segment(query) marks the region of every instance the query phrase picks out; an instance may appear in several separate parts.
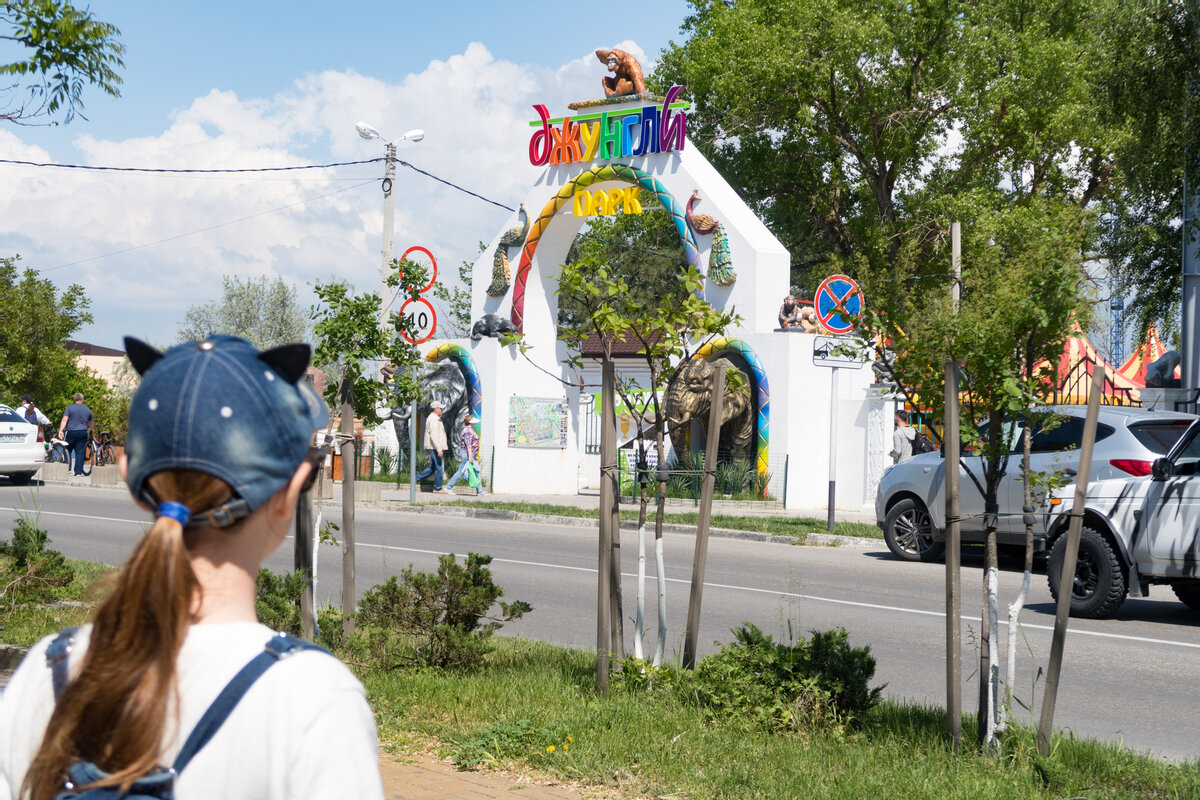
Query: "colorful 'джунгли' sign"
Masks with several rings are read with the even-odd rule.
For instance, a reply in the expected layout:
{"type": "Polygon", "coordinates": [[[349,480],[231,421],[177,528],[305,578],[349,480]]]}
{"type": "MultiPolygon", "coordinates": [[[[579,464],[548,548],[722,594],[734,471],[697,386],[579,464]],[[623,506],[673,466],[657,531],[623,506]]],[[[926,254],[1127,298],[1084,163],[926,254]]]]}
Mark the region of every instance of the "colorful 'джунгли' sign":
{"type": "Polygon", "coordinates": [[[551,120],[546,105],[533,105],[540,118],[529,125],[539,128],[532,134],[529,144],[529,159],[534,166],[577,163],[600,159],[622,158],[682,150],[686,139],[687,102],[676,102],[683,87],[672,86],[662,104],[614,112],[599,112],[551,120]],[[642,130],[635,143],[634,128],[639,124],[642,130]]]}

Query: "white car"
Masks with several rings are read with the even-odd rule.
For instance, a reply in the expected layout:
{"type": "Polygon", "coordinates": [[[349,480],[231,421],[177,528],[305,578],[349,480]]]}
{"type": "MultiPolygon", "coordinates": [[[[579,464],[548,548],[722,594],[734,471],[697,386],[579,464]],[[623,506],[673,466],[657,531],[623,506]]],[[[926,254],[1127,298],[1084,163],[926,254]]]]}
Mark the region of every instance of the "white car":
{"type": "Polygon", "coordinates": [[[6,475],[14,485],[27,485],[43,464],[46,451],[42,429],[38,426],[28,423],[20,413],[8,406],[0,404],[0,475],[6,475]]]}
{"type": "MultiPolygon", "coordinates": [[[[1103,619],[1114,615],[1128,596],[1146,597],[1151,584],[1169,585],[1179,600],[1191,608],[1200,611],[1200,422],[1194,423],[1165,457],[1154,460],[1150,476],[1088,481],[1070,608],[1072,616],[1103,619]]],[[[1047,522],[1049,552],[1047,575],[1052,595],[1057,599],[1075,486],[1057,491],[1047,522]]]]}
{"type": "MultiPolygon", "coordinates": [[[[876,494],[876,519],[891,552],[907,561],[935,561],[944,552],[945,464],[940,451],[917,455],[885,470],[876,494]]],[[[1188,414],[1152,411],[1134,407],[1103,406],[1099,413],[1095,448],[1090,469],[1091,478],[1099,480],[1149,474],[1153,460],[1166,454],[1197,416],[1188,414]]],[[[1037,410],[1034,421],[1051,413],[1060,423],[1033,430],[1030,462],[1033,472],[1063,474],[1068,480],[1077,470],[1086,406],[1055,406],[1037,410]]],[[[1024,546],[1025,526],[1023,517],[1024,487],[1021,472],[1021,426],[1017,422],[1012,432],[1013,451],[998,490],[997,541],[1002,545],[1024,546]]],[[[967,470],[983,483],[983,458],[964,452],[960,464],[960,529],[963,542],[982,542],[984,535],[984,498],[967,470]]],[[[1035,547],[1041,550],[1045,543],[1045,516],[1039,513],[1034,516],[1035,547]]],[[[986,424],[979,429],[982,437],[986,432],[986,424]]]]}

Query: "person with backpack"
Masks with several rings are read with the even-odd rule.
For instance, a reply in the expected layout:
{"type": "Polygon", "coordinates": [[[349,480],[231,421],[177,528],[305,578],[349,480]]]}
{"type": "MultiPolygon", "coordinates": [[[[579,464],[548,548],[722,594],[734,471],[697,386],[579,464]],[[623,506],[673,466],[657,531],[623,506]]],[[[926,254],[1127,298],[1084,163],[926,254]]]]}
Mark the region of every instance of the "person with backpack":
{"type": "Polygon", "coordinates": [[[29,651],[0,700],[0,799],[149,798],[255,800],[346,797],[382,799],[375,726],[362,686],[344,664],[316,646],[266,628],[255,619],[256,580],[261,563],[292,533],[295,506],[325,452],[312,446],[313,432],[329,422],[325,407],[302,379],[311,352],[307,345],[289,345],[262,352],[243,339],[218,335],[159,351],[133,338],[124,340],[130,360],[143,379],[131,402],[125,453],[119,464],[135,501],[154,514],[154,522],[136,546],[91,623],[46,638],[29,651]]]}
{"type": "Polygon", "coordinates": [[[893,463],[899,463],[912,457],[914,453],[913,445],[917,434],[916,429],[909,425],[906,416],[897,410],[894,414],[895,427],[893,434],[893,449],[889,455],[893,458],[893,463]]]}

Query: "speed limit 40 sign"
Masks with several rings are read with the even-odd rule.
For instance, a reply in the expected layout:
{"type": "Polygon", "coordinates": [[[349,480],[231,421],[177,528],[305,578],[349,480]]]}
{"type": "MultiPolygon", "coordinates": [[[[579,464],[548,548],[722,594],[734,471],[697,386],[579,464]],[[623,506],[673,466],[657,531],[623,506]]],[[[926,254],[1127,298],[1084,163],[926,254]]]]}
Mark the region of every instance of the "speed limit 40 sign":
{"type": "MultiPolygon", "coordinates": [[[[402,331],[403,337],[412,344],[421,344],[432,338],[436,331],[437,321],[435,309],[425,297],[419,296],[405,301],[398,312],[400,316],[409,318],[412,334],[407,330],[402,331]]],[[[427,262],[427,271],[428,281],[425,286],[415,291],[421,296],[434,285],[437,275],[437,264],[430,250],[420,246],[414,246],[407,249],[397,262],[401,271],[401,281],[404,282],[403,266],[410,261],[417,263],[427,262]]]]}
{"type": "Polygon", "coordinates": [[[436,330],[436,311],[430,302],[422,296],[417,298],[406,300],[401,307],[399,313],[402,317],[406,317],[411,321],[412,335],[406,329],[402,334],[406,340],[415,345],[421,344],[432,338],[436,330]]]}

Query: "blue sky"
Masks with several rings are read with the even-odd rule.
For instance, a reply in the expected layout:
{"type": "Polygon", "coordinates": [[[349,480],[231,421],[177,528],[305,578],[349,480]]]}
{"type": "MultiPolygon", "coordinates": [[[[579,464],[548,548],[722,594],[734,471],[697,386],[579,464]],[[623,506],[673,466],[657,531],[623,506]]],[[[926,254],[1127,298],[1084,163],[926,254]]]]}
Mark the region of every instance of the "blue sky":
{"type": "MultiPolygon", "coordinates": [[[[532,102],[562,109],[567,102],[599,96],[604,69],[591,51],[618,45],[640,56],[646,70],[678,32],[690,6],[681,0],[588,3],[404,2],[166,2],[99,0],[89,6],[97,18],[118,25],[126,49],[121,98],[113,100],[93,89],[85,94],[84,118],[56,127],[0,126],[0,159],[157,168],[243,168],[362,160],[382,156],[382,144],[358,139],[353,124],[367,120],[391,139],[414,127],[428,131],[424,142],[399,144],[400,159],[514,207],[537,176],[524,154],[532,102]]],[[[0,164],[0,255],[15,255],[59,284],[80,283],[92,300],[95,320],[78,337],[117,348],[126,333],[169,344],[188,306],[218,298],[222,275],[281,275],[297,286],[303,303],[311,302],[310,283],[337,274],[364,290],[375,290],[382,223],[379,164],[308,173],[194,177],[49,169],[0,164]]],[[[511,220],[509,214],[402,168],[397,181],[396,249],[419,243],[433,249],[445,276],[511,220]]]]}

